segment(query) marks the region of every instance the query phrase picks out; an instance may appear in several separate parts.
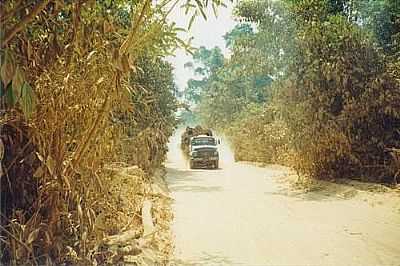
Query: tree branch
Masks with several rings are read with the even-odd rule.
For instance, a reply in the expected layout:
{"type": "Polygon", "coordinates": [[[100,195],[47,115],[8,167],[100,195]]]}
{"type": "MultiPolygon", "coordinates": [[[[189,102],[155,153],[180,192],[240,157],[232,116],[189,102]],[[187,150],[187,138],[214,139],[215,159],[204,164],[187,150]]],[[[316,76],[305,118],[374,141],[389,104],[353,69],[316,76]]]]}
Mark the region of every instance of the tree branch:
{"type": "Polygon", "coordinates": [[[17,13],[24,9],[29,7],[35,1],[33,0],[32,0],[27,3],[28,4],[23,5],[21,0],[20,2],[15,8],[10,11],[9,12],[0,14],[0,23],[3,24],[17,13]]]}
{"type": "Polygon", "coordinates": [[[16,34],[23,30],[26,26],[28,24],[46,7],[50,0],[43,0],[40,4],[36,5],[30,13],[26,16],[16,25],[5,34],[5,36],[4,40],[1,44],[1,48],[3,48],[14,38],[16,34]]]}

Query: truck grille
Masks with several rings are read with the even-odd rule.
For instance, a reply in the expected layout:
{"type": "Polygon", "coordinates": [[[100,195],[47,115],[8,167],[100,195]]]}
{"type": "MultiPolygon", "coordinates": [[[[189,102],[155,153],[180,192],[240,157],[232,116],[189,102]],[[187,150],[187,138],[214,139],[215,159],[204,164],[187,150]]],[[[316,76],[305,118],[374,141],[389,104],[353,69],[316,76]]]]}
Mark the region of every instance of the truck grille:
{"type": "Polygon", "coordinates": [[[197,150],[197,153],[198,157],[210,157],[214,155],[215,150],[211,149],[201,149],[197,150]]]}

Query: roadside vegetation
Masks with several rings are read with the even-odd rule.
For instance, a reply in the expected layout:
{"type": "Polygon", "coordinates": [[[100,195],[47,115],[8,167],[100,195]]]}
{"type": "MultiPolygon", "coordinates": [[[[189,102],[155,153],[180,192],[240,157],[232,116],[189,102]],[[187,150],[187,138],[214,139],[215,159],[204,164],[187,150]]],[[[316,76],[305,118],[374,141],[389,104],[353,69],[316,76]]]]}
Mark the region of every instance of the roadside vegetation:
{"type": "MultiPolygon", "coordinates": [[[[129,238],[143,238],[146,231],[142,215],[143,204],[151,195],[152,176],[165,160],[167,142],[177,124],[174,114],[178,105],[175,99],[176,87],[173,80],[172,66],[163,59],[178,47],[189,48],[188,44],[178,38],[178,32],[183,30],[166,19],[174,7],[183,5],[193,19],[208,5],[217,8],[221,1],[125,1],[90,1],[16,0],[0,2],[1,44],[1,72],[0,93],[1,107],[0,128],[1,190],[0,265],[80,265],[117,264],[127,255],[137,255],[142,252],[135,247],[125,247],[113,237],[130,231],[129,238]],[[117,249],[109,246],[111,242],[116,243],[117,249]]],[[[156,221],[165,230],[171,217],[155,199],[152,211],[156,221]]],[[[168,239],[159,239],[155,246],[159,256],[167,257],[173,249],[168,239]]],[[[150,237],[157,238],[167,237],[158,232],[150,237]]]]}
{"type": "Polygon", "coordinates": [[[260,162],[285,164],[294,168],[299,174],[318,179],[352,178],[364,181],[395,183],[400,174],[400,8],[397,0],[360,1],[356,0],[320,0],[283,1],[249,0],[239,2],[235,9],[238,25],[224,36],[231,53],[226,59],[218,47],[212,49],[200,48],[194,53],[193,62],[186,63],[198,76],[188,82],[185,92],[186,98],[194,103],[198,115],[205,124],[222,131],[228,136],[234,148],[236,159],[260,162]]]}

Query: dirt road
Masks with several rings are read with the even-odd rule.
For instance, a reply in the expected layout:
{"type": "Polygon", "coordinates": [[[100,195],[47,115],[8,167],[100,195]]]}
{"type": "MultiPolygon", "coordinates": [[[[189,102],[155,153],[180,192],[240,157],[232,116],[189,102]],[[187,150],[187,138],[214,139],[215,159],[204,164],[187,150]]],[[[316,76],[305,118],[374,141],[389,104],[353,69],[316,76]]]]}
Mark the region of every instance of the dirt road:
{"type": "Polygon", "coordinates": [[[190,170],[178,146],[179,132],[171,141],[167,165],[167,180],[174,202],[173,208],[175,217],[173,227],[173,233],[175,237],[175,265],[358,265],[362,266],[375,265],[400,265],[400,198],[398,193],[391,191],[382,192],[374,186],[363,189],[347,185],[325,184],[314,187],[312,191],[297,190],[290,186],[289,171],[283,167],[273,166],[265,168],[243,163],[234,163],[231,152],[227,146],[222,146],[222,161],[220,170],[190,170]]]}

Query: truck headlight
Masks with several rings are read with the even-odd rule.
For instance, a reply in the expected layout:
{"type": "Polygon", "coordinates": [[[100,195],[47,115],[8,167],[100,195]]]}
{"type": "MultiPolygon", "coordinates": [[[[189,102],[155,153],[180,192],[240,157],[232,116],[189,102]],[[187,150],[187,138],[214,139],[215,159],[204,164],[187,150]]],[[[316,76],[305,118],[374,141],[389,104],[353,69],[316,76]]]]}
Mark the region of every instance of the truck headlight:
{"type": "Polygon", "coordinates": [[[218,156],[218,154],[219,156],[218,151],[214,151],[213,155],[216,156],[218,156]]]}
{"type": "Polygon", "coordinates": [[[196,157],[198,154],[198,152],[197,151],[193,151],[191,154],[192,157],[196,157]]]}

